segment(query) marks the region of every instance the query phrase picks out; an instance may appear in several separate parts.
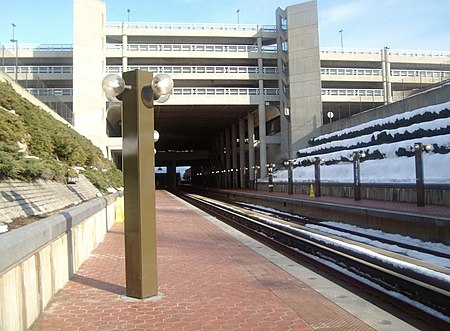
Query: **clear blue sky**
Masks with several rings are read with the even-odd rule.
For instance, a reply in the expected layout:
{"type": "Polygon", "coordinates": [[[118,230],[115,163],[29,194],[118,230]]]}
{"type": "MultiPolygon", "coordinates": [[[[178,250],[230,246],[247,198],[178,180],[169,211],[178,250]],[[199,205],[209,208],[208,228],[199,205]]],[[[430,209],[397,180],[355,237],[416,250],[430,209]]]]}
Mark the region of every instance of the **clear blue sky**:
{"type": "MultiPolygon", "coordinates": [[[[342,29],[344,47],[381,49],[385,46],[395,49],[438,50],[450,51],[450,0],[318,0],[320,43],[320,47],[340,47],[340,30],[342,29]]],[[[239,8],[239,21],[243,24],[258,24],[271,25],[275,24],[275,11],[277,7],[284,7],[304,1],[300,0],[167,0],[160,1],[149,0],[106,0],[108,21],[127,21],[127,9],[130,9],[130,21],[139,22],[202,22],[237,23],[237,12],[239,8]]],[[[72,0],[0,0],[0,43],[9,43],[13,32],[12,22],[16,24],[15,37],[22,43],[36,43],[51,44],[72,42],[72,0]]]]}

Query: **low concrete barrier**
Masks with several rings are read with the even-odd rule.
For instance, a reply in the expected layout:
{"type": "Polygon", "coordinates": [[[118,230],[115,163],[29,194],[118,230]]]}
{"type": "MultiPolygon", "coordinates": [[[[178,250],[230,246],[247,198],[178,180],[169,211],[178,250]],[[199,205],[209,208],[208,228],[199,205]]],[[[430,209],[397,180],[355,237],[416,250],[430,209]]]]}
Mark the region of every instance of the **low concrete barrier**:
{"type": "Polygon", "coordinates": [[[117,197],[123,193],[118,192],[113,194],[87,202],[26,226],[0,235],[0,304],[1,310],[0,329],[9,331],[29,329],[57,292],[61,289],[80,266],[89,256],[91,252],[103,239],[106,233],[114,222],[117,197]]]}
{"type": "MultiPolygon", "coordinates": [[[[367,200],[374,200],[394,202],[400,202],[417,203],[417,194],[415,184],[384,184],[363,184],[361,186],[361,198],[367,200]]],[[[450,206],[450,186],[448,185],[425,185],[425,205],[435,205],[450,206]]],[[[352,183],[343,184],[339,183],[321,183],[321,192],[323,196],[328,196],[349,198],[353,198],[354,196],[352,183]]],[[[315,182],[307,182],[301,183],[295,182],[293,185],[293,193],[309,195],[310,191],[310,186],[315,182]]],[[[275,182],[273,185],[273,192],[288,192],[288,182],[275,182]]],[[[269,191],[268,182],[258,182],[258,190],[265,191],[269,191]]]]}

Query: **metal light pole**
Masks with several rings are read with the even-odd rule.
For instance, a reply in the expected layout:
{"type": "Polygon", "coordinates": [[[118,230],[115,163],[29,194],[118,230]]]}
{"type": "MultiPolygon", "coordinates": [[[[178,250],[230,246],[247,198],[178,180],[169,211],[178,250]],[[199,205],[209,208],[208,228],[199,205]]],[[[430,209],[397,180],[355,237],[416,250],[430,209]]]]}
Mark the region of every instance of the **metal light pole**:
{"type": "Polygon", "coordinates": [[[275,167],[275,164],[271,163],[267,164],[266,165],[267,169],[268,169],[269,182],[268,186],[269,190],[269,192],[273,192],[273,171],[275,167]]]}
{"type": "Polygon", "coordinates": [[[417,206],[421,207],[425,207],[425,193],[424,182],[423,161],[423,151],[428,152],[431,150],[431,145],[424,145],[421,143],[414,143],[415,160],[416,182],[417,206]]]}
{"type": "Polygon", "coordinates": [[[343,29],[339,30],[340,35],[341,49],[343,52],[343,30],[341,30],[343,29]]]}
{"type": "Polygon", "coordinates": [[[13,36],[11,40],[9,40],[13,43],[15,43],[15,82],[17,82],[18,78],[18,41],[19,40],[15,39],[15,27],[16,27],[15,23],[12,23],[13,29],[13,36]]]}
{"type": "Polygon", "coordinates": [[[353,160],[354,180],[354,200],[357,201],[361,200],[361,196],[360,175],[360,159],[365,157],[365,153],[361,151],[356,151],[358,152],[353,152],[353,160]]]}
{"type": "Polygon", "coordinates": [[[322,162],[323,164],[323,159],[319,157],[315,157],[314,161],[315,175],[315,186],[314,191],[315,197],[320,197],[321,195],[321,183],[320,166],[322,162]]]}
{"type": "Polygon", "coordinates": [[[240,10],[240,9],[237,9],[236,14],[237,12],[237,23],[239,26],[240,22],[239,16],[240,10]]]}
{"type": "Polygon", "coordinates": [[[255,183],[254,188],[257,192],[258,188],[258,171],[259,171],[261,167],[259,165],[255,165],[254,167],[255,183]]]}
{"type": "Polygon", "coordinates": [[[293,194],[293,171],[294,161],[290,160],[288,160],[283,162],[288,171],[288,184],[287,188],[288,194],[293,194]]]}
{"type": "Polygon", "coordinates": [[[157,271],[156,238],[155,183],[154,141],[156,137],[154,129],[154,101],[163,102],[169,97],[173,84],[171,78],[166,75],[158,75],[154,76],[151,72],[137,70],[123,73],[123,79],[118,75],[107,75],[102,83],[106,96],[113,101],[117,95],[121,95],[123,106],[122,117],[124,189],[125,239],[126,289],[126,295],[133,298],[144,299],[158,294],[157,271]]]}

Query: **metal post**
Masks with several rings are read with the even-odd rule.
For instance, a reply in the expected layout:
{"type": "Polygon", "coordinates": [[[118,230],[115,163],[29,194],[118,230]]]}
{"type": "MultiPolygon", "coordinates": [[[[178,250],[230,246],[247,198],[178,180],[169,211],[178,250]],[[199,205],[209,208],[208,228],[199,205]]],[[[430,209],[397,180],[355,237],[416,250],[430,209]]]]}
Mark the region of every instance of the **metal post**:
{"type": "Polygon", "coordinates": [[[268,172],[268,183],[269,192],[273,192],[273,172],[275,165],[276,164],[268,163],[270,164],[266,164],[266,165],[268,172]]]}
{"type": "Polygon", "coordinates": [[[353,156],[353,160],[354,180],[354,200],[357,201],[361,200],[361,196],[360,177],[360,153],[358,152],[354,152],[353,156]]]}
{"type": "Polygon", "coordinates": [[[158,291],[157,278],[156,231],[154,153],[154,112],[153,103],[149,109],[144,105],[141,95],[144,87],[152,81],[153,76],[152,72],[139,71],[123,72],[123,78],[127,84],[131,85],[132,89],[124,91],[122,95],[123,105],[122,121],[123,135],[123,148],[124,192],[124,209],[126,217],[125,226],[126,296],[142,299],[157,295],[158,291]]]}
{"type": "Polygon", "coordinates": [[[269,186],[269,192],[273,192],[273,176],[272,171],[269,171],[269,175],[268,173],[269,178],[267,179],[269,179],[269,183],[268,188],[269,186]]]}
{"type": "Polygon", "coordinates": [[[320,165],[322,160],[320,157],[316,157],[314,160],[315,178],[314,191],[315,197],[320,197],[321,195],[321,186],[320,165]]]}
{"type": "Polygon", "coordinates": [[[286,161],[285,165],[286,164],[288,168],[288,184],[287,191],[288,189],[288,194],[293,194],[293,162],[291,161],[286,161]]]}
{"type": "Polygon", "coordinates": [[[423,161],[423,153],[424,147],[422,143],[414,143],[415,159],[416,181],[417,206],[422,207],[426,206],[425,205],[425,193],[424,184],[423,161]]]}
{"type": "Polygon", "coordinates": [[[255,184],[254,188],[257,192],[258,188],[258,172],[260,168],[260,166],[259,165],[255,165],[255,172],[254,170],[255,176],[255,184]]]}

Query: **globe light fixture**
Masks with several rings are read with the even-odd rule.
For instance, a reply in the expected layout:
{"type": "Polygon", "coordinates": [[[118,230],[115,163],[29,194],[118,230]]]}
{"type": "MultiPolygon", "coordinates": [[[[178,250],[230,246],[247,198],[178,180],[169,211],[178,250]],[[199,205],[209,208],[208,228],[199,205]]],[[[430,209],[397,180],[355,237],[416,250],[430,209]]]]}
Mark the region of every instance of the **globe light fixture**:
{"type": "Polygon", "coordinates": [[[156,130],[154,130],[154,142],[157,142],[159,140],[160,136],[159,132],[156,130]]]}
{"type": "Polygon", "coordinates": [[[110,74],[106,76],[105,76],[102,82],[102,87],[104,92],[107,99],[111,101],[118,101],[116,97],[122,93],[125,89],[126,87],[124,79],[119,75],[117,74],[110,74]]]}
{"type": "MultiPolygon", "coordinates": [[[[173,88],[173,81],[171,77],[169,75],[165,74],[158,74],[154,76],[152,80],[151,85],[153,92],[159,96],[167,95],[170,94],[173,88]]],[[[155,100],[157,100],[156,97],[155,100]]]]}

